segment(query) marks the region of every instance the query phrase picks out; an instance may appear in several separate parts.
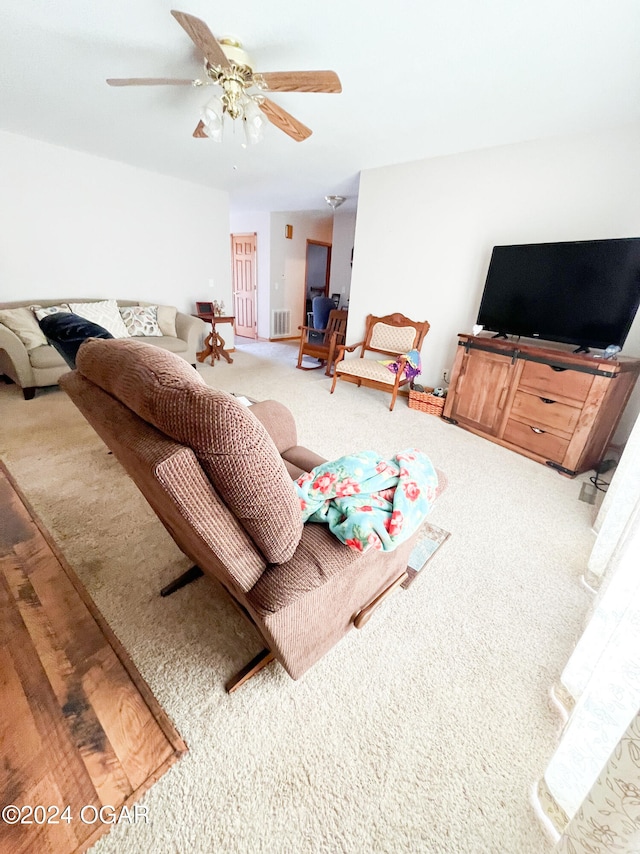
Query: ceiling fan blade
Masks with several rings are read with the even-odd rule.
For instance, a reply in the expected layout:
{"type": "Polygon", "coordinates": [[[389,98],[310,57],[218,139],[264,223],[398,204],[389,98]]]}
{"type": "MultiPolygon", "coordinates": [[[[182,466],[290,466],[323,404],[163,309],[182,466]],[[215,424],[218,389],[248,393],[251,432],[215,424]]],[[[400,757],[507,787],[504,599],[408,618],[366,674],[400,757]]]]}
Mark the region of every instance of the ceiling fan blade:
{"type": "Polygon", "coordinates": [[[340,79],[334,71],[299,71],[297,72],[265,72],[260,75],[267,84],[269,91],[294,92],[311,92],[340,93],[342,89],[340,79]]]}
{"type": "Polygon", "coordinates": [[[311,135],[312,131],[279,106],[267,98],[258,104],[260,108],[270,121],[285,133],[298,142],[303,141],[311,135]]]}
{"type": "Polygon", "coordinates": [[[204,125],[202,121],[200,121],[193,132],[192,136],[196,138],[208,138],[204,130],[204,125]]]}
{"type": "Polygon", "coordinates": [[[115,79],[111,78],[106,80],[107,84],[111,86],[118,87],[129,86],[148,85],[152,86],[157,85],[192,85],[194,81],[190,79],[151,78],[119,78],[115,79]]]}
{"type": "Polygon", "coordinates": [[[220,45],[206,24],[198,18],[189,14],[174,10],[171,10],[171,14],[175,18],[199,49],[210,64],[216,66],[226,67],[230,64],[220,45]]]}

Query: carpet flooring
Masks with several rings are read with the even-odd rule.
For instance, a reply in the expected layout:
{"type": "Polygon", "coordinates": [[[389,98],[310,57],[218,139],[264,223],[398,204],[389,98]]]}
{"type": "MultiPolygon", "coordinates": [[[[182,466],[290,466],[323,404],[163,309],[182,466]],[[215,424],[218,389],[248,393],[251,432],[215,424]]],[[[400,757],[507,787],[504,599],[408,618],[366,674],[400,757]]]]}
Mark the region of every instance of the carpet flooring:
{"type": "Polygon", "coordinates": [[[157,591],[189,566],[126,475],[61,390],[46,390],[27,403],[13,386],[0,386],[0,455],[186,743],[190,752],[144,795],[150,821],[134,826],[116,826],[94,846],[99,854],[307,852],[427,852],[437,854],[543,854],[551,849],[530,804],[530,793],[554,749],[562,723],[547,697],[580,634],[591,598],[579,581],[593,543],[591,506],[577,500],[584,478],[566,479],[543,466],[409,407],[402,398],[390,414],[387,395],[340,382],[333,396],[324,373],[295,371],[296,346],[262,343],[237,346],[233,364],[198,365],[207,383],[255,398],[281,400],[295,412],[301,442],[329,459],[370,447],[387,456],[409,446],[422,448],[447,475],[448,487],[435,506],[429,522],[451,533],[410,588],[391,597],[361,632],[352,632],[296,683],[276,663],[232,696],[224,694],[224,681],[260,650],[260,641],[217,586],[203,578],[166,600],[157,591]]]}

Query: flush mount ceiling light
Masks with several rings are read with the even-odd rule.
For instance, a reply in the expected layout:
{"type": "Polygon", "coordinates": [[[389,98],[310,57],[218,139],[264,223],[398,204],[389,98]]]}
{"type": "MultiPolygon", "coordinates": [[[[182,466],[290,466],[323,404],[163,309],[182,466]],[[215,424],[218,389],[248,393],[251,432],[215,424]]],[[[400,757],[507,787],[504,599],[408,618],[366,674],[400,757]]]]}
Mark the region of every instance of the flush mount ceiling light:
{"type": "Polygon", "coordinates": [[[173,10],[171,14],[183,28],[203,55],[205,79],[134,78],[108,79],[107,83],[112,86],[167,85],[217,86],[221,90],[204,105],[201,111],[201,119],[193,133],[194,137],[222,141],[225,115],[234,120],[241,120],[244,124],[246,143],[255,143],[261,140],[268,120],[296,141],[302,141],[311,135],[311,130],[263,94],[263,92],[312,92],[341,93],[341,82],[334,71],[255,72],[250,58],[239,42],[232,39],[217,39],[203,21],[189,14],[173,10]]]}
{"type": "Polygon", "coordinates": [[[346,197],[338,195],[326,195],[325,198],[326,203],[335,211],[337,207],[338,207],[346,201],[346,197]]]}

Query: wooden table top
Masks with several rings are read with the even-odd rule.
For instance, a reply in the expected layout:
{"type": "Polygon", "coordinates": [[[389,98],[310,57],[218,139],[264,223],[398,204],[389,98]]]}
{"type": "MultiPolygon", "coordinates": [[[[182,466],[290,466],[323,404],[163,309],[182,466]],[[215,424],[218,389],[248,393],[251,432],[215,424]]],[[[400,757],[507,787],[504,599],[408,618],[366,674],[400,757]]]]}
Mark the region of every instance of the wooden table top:
{"type": "Polygon", "coordinates": [[[233,323],[235,320],[235,316],[227,315],[217,315],[210,313],[201,313],[192,315],[201,319],[206,322],[221,323],[233,323]]]}
{"type": "Polygon", "coordinates": [[[128,656],[0,461],[0,682],[3,698],[0,708],[0,789],[4,821],[0,822],[0,854],[54,851],[61,854],[83,850],[107,830],[126,808],[135,819],[136,800],[187,750],[185,745],[128,656]]]}

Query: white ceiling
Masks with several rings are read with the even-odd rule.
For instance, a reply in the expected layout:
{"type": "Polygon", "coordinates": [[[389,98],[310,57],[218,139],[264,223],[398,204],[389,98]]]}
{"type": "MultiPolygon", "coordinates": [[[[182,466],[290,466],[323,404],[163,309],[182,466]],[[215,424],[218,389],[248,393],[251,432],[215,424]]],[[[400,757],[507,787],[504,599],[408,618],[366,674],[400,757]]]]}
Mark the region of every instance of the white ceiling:
{"type": "Polygon", "coordinates": [[[296,0],[245,0],[241,3],[210,3],[205,0],[174,0],[177,5],[155,0],[3,0],[0,9],[0,129],[227,190],[234,210],[295,210],[323,208],[325,194],[342,194],[354,201],[361,169],[525,140],[592,131],[640,121],[640,0],[340,0],[306,3],[296,0]],[[344,85],[342,94],[272,94],[271,98],[315,131],[309,139],[299,144],[271,125],[264,143],[244,150],[228,123],[223,144],[191,136],[210,91],[185,87],[107,87],[105,77],[202,77],[201,60],[188,36],[169,13],[174,7],[202,18],[217,37],[238,37],[260,71],[334,69],[344,85]]]}

